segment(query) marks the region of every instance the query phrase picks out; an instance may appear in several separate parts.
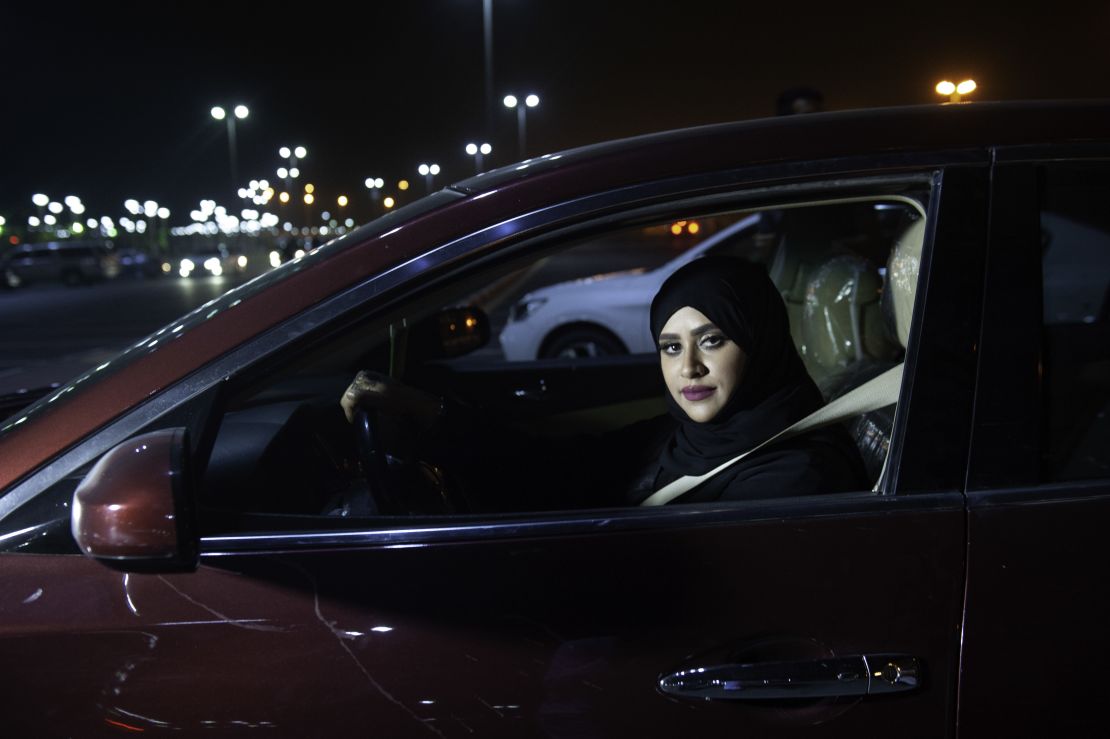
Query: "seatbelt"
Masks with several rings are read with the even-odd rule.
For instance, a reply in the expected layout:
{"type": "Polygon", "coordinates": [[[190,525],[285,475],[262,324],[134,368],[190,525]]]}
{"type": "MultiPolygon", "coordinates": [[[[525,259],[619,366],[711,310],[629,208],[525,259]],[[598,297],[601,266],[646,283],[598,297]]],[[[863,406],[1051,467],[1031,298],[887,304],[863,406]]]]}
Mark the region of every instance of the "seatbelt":
{"type": "Polygon", "coordinates": [[[753,448],[725,462],[708,472],[698,476],[684,476],[657,490],[639,505],[646,506],[661,506],[675,499],[751,454],[775,442],[780,441],[808,430],[831,424],[849,417],[887,406],[897,402],[900,390],[904,364],[900,363],[839,397],[753,448]]]}

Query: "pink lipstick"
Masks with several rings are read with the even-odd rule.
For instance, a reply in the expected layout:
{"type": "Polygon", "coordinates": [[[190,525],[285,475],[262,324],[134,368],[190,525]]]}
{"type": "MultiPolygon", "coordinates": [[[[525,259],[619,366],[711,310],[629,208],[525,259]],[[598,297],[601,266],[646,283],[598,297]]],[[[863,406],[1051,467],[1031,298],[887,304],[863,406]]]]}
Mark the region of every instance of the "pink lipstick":
{"type": "Polygon", "coordinates": [[[689,401],[694,402],[706,399],[715,392],[715,387],[694,385],[683,388],[681,392],[684,398],[689,401]]]}

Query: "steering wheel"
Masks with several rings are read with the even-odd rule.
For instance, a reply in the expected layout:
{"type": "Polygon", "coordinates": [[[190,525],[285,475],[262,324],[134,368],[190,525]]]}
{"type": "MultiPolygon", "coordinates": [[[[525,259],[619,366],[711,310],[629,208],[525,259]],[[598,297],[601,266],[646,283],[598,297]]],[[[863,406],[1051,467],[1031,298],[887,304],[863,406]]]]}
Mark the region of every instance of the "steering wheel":
{"type": "Polygon", "coordinates": [[[452,482],[441,468],[415,459],[405,459],[388,455],[383,444],[382,421],[379,411],[360,407],[354,412],[353,424],[357,453],[365,474],[370,491],[380,515],[398,515],[416,513],[440,514],[470,511],[469,501],[458,482],[452,482]],[[399,497],[403,491],[404,500],[399,497]]]}
{"type": "Polygon", "coordinates": [[[359,407],[354,414],[353,425],[357,452],[372,495],[379,512],[386,515],[398,514],[406,512],[393,493],[388,459],[381,441],[377,411],[359,407]]]}

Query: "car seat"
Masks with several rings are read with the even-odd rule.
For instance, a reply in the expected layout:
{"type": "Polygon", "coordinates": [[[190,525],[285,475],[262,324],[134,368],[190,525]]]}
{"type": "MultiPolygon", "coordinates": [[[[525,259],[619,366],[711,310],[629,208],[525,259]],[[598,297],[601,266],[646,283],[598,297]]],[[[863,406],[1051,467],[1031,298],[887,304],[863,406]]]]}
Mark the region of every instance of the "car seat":
{"type": "Polygon", "coordinates": [[[810,374],[828,398],[828,388],[839,384],[836,379],[845,372],[860,365],[878,362],[886,369],[900,356],[900,347],[887,325],[881,304],[883,290],[881,273],[873,263],[861,256],[842,255],[834,257],[817,269],[807,285],[802,313],[800,353],[810,374]]]}
{"type": "MultiPolygon", "coordinates": [[[[817,270],[808,287],[802,330],[807,365],[827,400],[836,398],[883,372],[902,360],[907,345],[923,245],[925,221],[916,220],[896,239],[887,262],[885,280],[868,260],[857,256],[837,256],[817,270]]],[[[871,483],[877,483],[889,450],[895,407],[891,405],[853,418],[846,424],[860,451],[871,483]]]]}

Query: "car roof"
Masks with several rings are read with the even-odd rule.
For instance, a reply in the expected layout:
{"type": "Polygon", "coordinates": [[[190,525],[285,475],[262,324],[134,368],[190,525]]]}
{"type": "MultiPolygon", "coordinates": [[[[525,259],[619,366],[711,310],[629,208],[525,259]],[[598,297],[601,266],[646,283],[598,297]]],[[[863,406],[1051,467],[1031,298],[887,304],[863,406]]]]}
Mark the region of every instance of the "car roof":
{"type": "Polygon", "coordinates": [[[670,161],[676,175],[705,169],[710,155],[717,168],[784,161],[877,153],[893,149],[977,148],[1041,142],[1105,140],[1110,100],[1048,100],[922,105],[826,112],[766,118],[685,128],[608,141],[541,156],[470,177],[450,187],[471,195],[490,192],[515,181],[608,160],[611,172],[626,172],[626,179],[635,179],[644,169],[630,161],[646,147],[658,152],[657,168],[670,161]],[[728,141],[729,147],[717,146],[728,141]]]}

